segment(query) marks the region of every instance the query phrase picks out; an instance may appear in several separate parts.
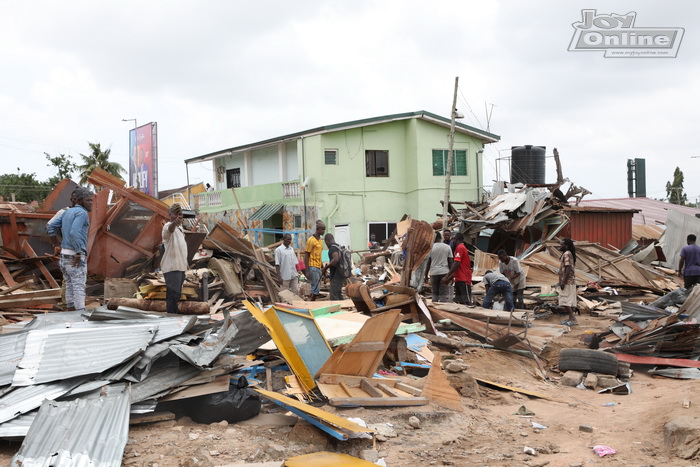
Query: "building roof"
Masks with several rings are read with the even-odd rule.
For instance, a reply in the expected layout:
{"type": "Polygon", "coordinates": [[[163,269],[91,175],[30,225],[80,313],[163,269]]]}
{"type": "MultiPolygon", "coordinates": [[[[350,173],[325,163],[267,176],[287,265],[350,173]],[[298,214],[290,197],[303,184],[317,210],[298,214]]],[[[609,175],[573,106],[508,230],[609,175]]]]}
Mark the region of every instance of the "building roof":
{"type": "MultiPolygon", "coordinates": [[[[185,160],[186,164],[194,162],[201,162],[214,159],[226,154],[255,149],[273,144],[326,133],[333,132],[402,120],[417,118],[450,128],[450,119],[425,111],[420,111],[388,115],[328,125],[252,143],[221,150],[185,160]]],[[[493,143],[500,140],[500,136],[457,122],[454,131],[475,137],[487,143],[493,143]]]]}
{"type": "Polygon", "coordinates": [[[632,224],[643,225],[651,225],[666,224],[667,214],[669,210],[678,211],[691,216],[700,215],[700,209],[678,205],[643,197],[641,198],[592,199],[582,200],[578,206],[596,206],[608,208],[629,209],[639,210],[639,212],[634,214],[632,224]]]}

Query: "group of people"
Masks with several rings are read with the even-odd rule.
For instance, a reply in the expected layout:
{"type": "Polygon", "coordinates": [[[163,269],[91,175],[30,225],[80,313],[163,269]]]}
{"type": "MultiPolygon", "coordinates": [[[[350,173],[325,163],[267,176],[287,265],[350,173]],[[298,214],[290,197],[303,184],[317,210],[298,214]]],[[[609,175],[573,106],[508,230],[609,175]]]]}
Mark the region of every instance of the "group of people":
{"type": "Polygon", "coordinates": [[[330,278],[330,300],[342,300],[342,289],[345,279],[339,270],[340,256],[341,250],[332,233],[325,234],[326,225],[320,219],[316,224],[315,231],[307,240],[303,261],[298,258],[291,244],[292,240],[291,234],[284,234],[282,244],[275,249],[275,264],[281,289],[287,289],[299,295],[299,272],[303,273],[310,282],[310,300],[314,301],[322,296],[320,292],[320,287],[322,280],[328,271],[330,278]],[[324,242],[328,249],[329,260],[324,266],[322,256],[324,242]]]}
{"type": "Polygon", "coordinates": [[[433,246],[429,255],[426,270],[426,281],[430,275],[433,302],[445,302],[450,301],[454,298],[455,302],[471,306],[472,269],[469,254],[464,241],[464,236],[461,232],[453,236],[450,230],[444,230],[441,237],[440,232],[436,232],[433,246]],[[454,280],[454,286],[451,285],[454,280]]]}
{"type": "MultiPolygon", "coordinates": [[[[59,265],[64,277],[66,310],[84,310],[87,273],[87,249],[90,212],[93,204],[93,195],[87,188],[79,187],[71,195],[71,206],[58,212],[48,223],[47,230],[56,255],[60,255],[59,265]]],[[[274,251],[275,263],[281,288],[299,294],[299,271],[306,276],[311,285],[310,300],[319,299],[322,279],[329,271],[330,279],[330,300],[341,300],[345,279],[339,269],[341,250],[332,234],[325,234],[326,226],[319,220],[313,233],[307,241],[302,260],[292,248],[292,234],[284,234],[282,244],[274,251]],[[329,260],[324,266],[322,256],[324,242],[327,246],[329,260]]],[[[426,269],[426,281],[430,275],[433,302],[454,301],[461,304],[472,305],[472,266],[463,233],[452,234],[451,230],[436,233],[426,269]]],[[[175,202],[169,209],[169,220],[162,228],[163,249],[160,266],[166,282],[166,303],[168,313],[176,313],[188,264],[182,206],[175,202]]],[[[484,308],[492,308],[495,296],[501,293],[505,302],[505,309],[524,308],[523,297],[526,279],[519,260],[502,249],[498,253],[499,271],[487,271],[482,278],[485,286],[484,308]]],[[[560,241],[559,248],[561,252],[558,284],[559,304],[569,316],[562,324],[573,326],[578,324],[575,316],[576,306],[575,268],[576,260],[576,249],[571,239],[565,238],[560,241]]],[[[700,283],[700,250],[693,233],[687,236],[687,246],[681,250],[678,274],[684,278],[684,286],[688,288],[700,283]]],[[[379,248],[376,240],[372,237],[368,246],[373,250],[379,248]]]]}

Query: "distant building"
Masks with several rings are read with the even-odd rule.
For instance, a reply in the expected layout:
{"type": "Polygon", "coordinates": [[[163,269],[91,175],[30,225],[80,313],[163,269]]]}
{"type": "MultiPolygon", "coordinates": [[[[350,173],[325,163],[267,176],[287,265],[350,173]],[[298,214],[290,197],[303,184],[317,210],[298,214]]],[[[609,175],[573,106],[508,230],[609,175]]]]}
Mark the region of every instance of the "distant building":
{"type": "MultiPolygon", "coordinates": [[[[186,164],[210,161],[216,177],[214,191],[193,196],[193,206],[209,224],[223,221],[240,230],[249,229],[258,244],[271,244],[278,238],[272,229],[295,233],[295,245],[302,245],[317,219],[321,219],[327,224],[327,232],[334,233],[338,242],[357,250],[365,249],[372,232],[380,242],[388,237],[404,214],[430,221],[442,212],[450,119],[423,111],[376,117],[330,125],[237,146],[185,160],[186,164]]],[[[485,144],[499,141],[501,137],[457,122],[455,131],[451,199],[457,201],[481,201],[484,186],[482,153],[485,144]]]]}
{"type": "Polygon", "coordinates": [[[635,213],[632,219],[632,223],[636,225],[666,225],[667,221],[667,215],[669,210],[677,211],[694,217],[700,214],[700,209],[678,205],[643,197],[638,198],[593,199],[584,199],[578,204],[581,206],[594,206],[607,208],[628,209],[633,209],[640,212],[635,213]]]}

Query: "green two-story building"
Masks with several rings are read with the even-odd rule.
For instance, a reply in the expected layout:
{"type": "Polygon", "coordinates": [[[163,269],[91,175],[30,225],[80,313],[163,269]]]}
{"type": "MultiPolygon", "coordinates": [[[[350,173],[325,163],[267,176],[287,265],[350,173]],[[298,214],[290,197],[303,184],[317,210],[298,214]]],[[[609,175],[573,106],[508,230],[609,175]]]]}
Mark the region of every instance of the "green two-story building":
{"type": "MultiPolygon", "coordinates": [[[[215,190],[191,196],[192,205],[210,226],[221,220],[240,230],[248,230],[259,245],[273,243],[279,230],[292,232],[297,246],[303,245],[318,218],[324,221],[328,232],[334,233],[338,242],[357,250],[365,249],[371,233],[380,241],[388,237],[403,214],[431,222],[441,213],[445,184],[445,170],[449,144],[450,120],[425,111],[418,111],[334,124],[234,147],[187,159],[186,165],[210,161],[216,175],[215,190]]],[[[484,189],[482,152],[485,144],[499,141],[499,136],[457,122],[455,129],[453,165],[450,196],[452,201],[479,201],[484,189]]]]}

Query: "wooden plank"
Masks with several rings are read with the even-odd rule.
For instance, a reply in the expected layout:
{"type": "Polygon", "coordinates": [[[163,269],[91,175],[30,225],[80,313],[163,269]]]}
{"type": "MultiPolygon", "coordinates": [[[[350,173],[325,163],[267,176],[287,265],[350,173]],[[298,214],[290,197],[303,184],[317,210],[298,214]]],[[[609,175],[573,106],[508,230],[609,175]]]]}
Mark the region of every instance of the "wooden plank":
{"type": "Polygon", "coordinates": [[[461,403],[461,398],[458,392],[450,385],[448,380],[441,367],[441,357],[437,354],[434,359],[426,379],[422,394],[435,404],[455,410],[463,410],[461,403]]]}
{"type": "Polygon", "coordinates": [[[190,387],[170,394],[158,400],[161,401],[166,401],[179,400],[187,398],[216,393],[226,392],[229,390],[230,380],[230,375],[223,375],[216,378],[213,382],[190,387]]]}
{"type": "Polygon", "coordinates": [[[386,385],[380,382],[377,386],[379,389],[391,397],[401,397],[401,395],[386,385]]]}
{"type": "Polygon", "coordinates": [[[23,241],[22,246],[23,250],[31,257],[29,258],[35,258],[34,264],[42,273],[52,288],[61,288],[43,263],[40,259],[36,259],[37,255],[35,251],[32,248],[28,241],[23,241]]]}
{"type": "Polygon", "coordinates": [[[129,422],[129,425],[138,425],[166,421],[170,420],[174,420],[176,417],[174,413],[170,412],[162,411],[164,412],[156,412],[144,414],[131,414],[129,422]]]}
{"type": "Polygon", "coordinates": [[[475,377],[474,379],[481,384],[511,391],[519,393],[552,401],[564,403],[569,403],[566,401],[554,398],[544,394],[538,393],[531,391],[510,386],[475,377]]]}
{"type": "Polygon", "coordinates": [[[2,290],[0,291],[0,295],[4,295],[14,291],[25,286],[33,283],[35,281],[32,279],[30,279],[23,282],[2,290]]]}
{"type": "Polygon", "coordinates": [[[329,405],[343,407],[356,407],[361,406],[380,407],[403,406],[414,406],[425,405],[430,401],[426,398],[420,397],[386,397],[382,398],[370,397],[365,398],[357,397],[351,398],[333,398],[329,399],[329,405]]]}
{"type": "Polygon", "coordinates": [[[6,266],[3,260],[0,259],[0,273],[5,281],[7,285],[13,287],[17,285],[17,283],[6,266]]]}
{"type": "Polygon", "coordinates": [[[351,392],[349,387],[343,382],[341,382],[338,384],[342,390],[346,393],[348,397],[353,397],[353,393],[351,392]]]}
{"type": "Polygon", "coordinates": [[[422,392],[418,389],[412,386],[399,382],[398,381],[395,385],[396,388],[401,390],[414,396],[420,396],[422,392]]]}
{"type": "Polygon", "coordinates": [[[58,303],[61,299],[60,293],[56,295],[48,297],[30,298],[20,298],[12,300],[4,300],[0,301],[0,308],[8,308],[27,307],[35,305],[41,305],[54,303],[58,303]]]}
{"type": "Polygon", "coordinates": [[[380,398],[384,397],[381,391],[379,390],[375,387],[368,381],[366,379],[362,379],[360,383],[360,388],[373,397],[380,398]]]}
{"type": "Polygon", "coordinates": [[[372,352],[379,351],[384,349],[384,341],[378,341],[376,342],[360,342],[351,344],[346,348],[346,352],[372,352]]]}
{"type": "Polygon", "coordinates": [[[400,310],[394,309],[370,318],[365,323],[349,345],[340,345],[318,371],[317,376],[323,373],[336,374],[342,374],[371,377],[375,372],[385,353],[401,320],[400,310]],[[385,345],[382,350],[362,352],[347,352],[347,348],[362,342],[376,342],[383,341],[385,345]]]}

